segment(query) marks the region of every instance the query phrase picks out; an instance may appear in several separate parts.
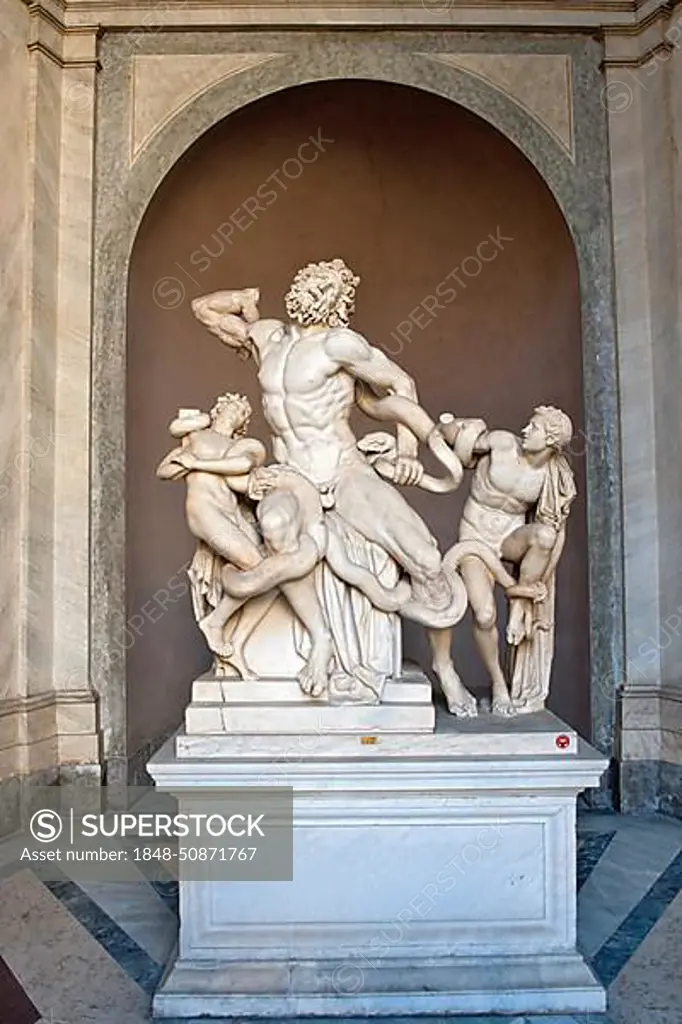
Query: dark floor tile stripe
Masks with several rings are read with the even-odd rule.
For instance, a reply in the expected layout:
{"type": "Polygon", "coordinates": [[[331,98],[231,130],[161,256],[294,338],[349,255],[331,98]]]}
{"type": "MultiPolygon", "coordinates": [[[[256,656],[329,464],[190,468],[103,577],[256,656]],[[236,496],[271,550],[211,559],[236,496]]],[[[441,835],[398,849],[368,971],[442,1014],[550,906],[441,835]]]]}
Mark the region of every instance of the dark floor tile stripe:
{"type": "Polygon", "coordinates": [[[598,951],[592,960],[592,965],[603,986],[609,986],[661,917],[669,905],[682,889],[682,852],[680,852],[652,885],[639,903],[630,913],[614,933],[598,951]]]}
{"type": "Polygon", "coordinates": [[[578,837],[577,856],[577,890],[580,890],[596,866],[616,834],[616,830],[603,833],[591,832],[578,837]]]}
{"type": "MultiPolygon", "coordinates": [[[[96,903],[74,882],[64,876],[62,880],[40,879],[46,887],[80,923],[132,979],[151,997],[159,983],[164,968],[153,961],[146,951],[142,948],[96,903]]],[[[54,875],[54,870],[51,866],[50,873],[54,875]]]]}
{"type": "Polygon", "coordinates": [[[17,978],[11,970],[4,959],[0,955],[0,1024],[33,1024],[41,1018],[41,1014],[28,996],[17,978]]]}

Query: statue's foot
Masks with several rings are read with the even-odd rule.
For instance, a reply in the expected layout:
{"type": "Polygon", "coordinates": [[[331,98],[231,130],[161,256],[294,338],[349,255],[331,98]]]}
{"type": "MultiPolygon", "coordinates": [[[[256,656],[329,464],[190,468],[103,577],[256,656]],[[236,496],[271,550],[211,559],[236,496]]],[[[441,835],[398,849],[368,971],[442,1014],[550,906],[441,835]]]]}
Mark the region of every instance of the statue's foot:
{"type": "Polygon", "coordinates": [[[224,624],[221,625],[211,622],[211,614],[199,622],[199,626],[203,633],[211,650],[221,658],[229,659],[233,653],[233,645],[224,639],[224,624]]]}
{"type": "Polygon", "coordinates": [[[508,644],[512,646],[518,646],[526,637],[525,621],[524,609],[519,602],[512,602],[506,631],[506,639],[508,644]]]}
{"type": "Polygon", "coordinates": [[[247,679],[252,678],[256,675],[251,669],[244,654],[243,646],[240,644],[228,644],[230,651],[220,657],[224,661],[236,670],[241,679],[247,679]]]}
{"type": "Polygon", "coordinates": [[[321,697],[326,693],[328,686],[329,668],[333,652],[333,647],[331,638],[316,641],[307,662],[298,675],[298,682],[303,692],[312,697],[321,697]]]}
{"type": "Polygon", "coordinates": [[[466,690],[466,700],[455,700],[446,696],[448,711],[454,716],[460,718],[472,718],[477,717],[478,713],[477,703],[475,697],[466,690]]]}
{"type": "Polygon", "coordinates": [[[329,699],[331,704],[347,704],[376,705],[380,703],[381,693],[363,677],[364,673],[361,666],[355,666],[355,675],[351,676],[338,674],[331,677],[329,684],[329,699]]]}
{"type": "Polygon", "coordinates": [[[453,667],[439,673],[434,667],[447,703],[448,711],[456,717],[465,718],[472,718],[478,715],[477,699],[466,688],[453,667]]]}
{"type": "Polygon", "coordinates": [[[494,694],[491,708],[492,714],[504,717],[512,717],[518,712],[508,693],[503,694],[494,694]]]}

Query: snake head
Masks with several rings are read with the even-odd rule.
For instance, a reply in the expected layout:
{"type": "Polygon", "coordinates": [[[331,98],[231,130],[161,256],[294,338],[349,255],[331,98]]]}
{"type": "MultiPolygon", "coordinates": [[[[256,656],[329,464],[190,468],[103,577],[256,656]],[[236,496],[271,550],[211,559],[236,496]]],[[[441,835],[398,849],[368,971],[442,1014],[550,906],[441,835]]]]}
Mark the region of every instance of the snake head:
{"type": "Polygon", "coordinates": [[[395,436],[383,431],[378,431],[369,433],[357,441],[357,448],[366,458],[370,464],[374,464],[380,457],[390,462],[395,462],[397,459],[397,442],[395,436]]]}

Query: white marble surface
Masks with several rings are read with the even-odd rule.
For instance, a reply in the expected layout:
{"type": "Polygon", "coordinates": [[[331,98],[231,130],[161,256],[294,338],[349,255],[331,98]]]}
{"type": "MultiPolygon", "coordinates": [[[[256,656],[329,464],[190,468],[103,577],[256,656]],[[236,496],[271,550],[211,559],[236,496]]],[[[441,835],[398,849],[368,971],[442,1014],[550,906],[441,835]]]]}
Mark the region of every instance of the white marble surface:
{"type": "Polygon", "coordinates": [[[312,699],[303,693],[296,679],[217,679],[207,676],[195,681],[192,688],[192,699],[185,712],[185,751],[203,751],[202,737],[224,734],[226,739],[239,735],[258,736],[314,736],[329,733],[352,734],[433,733],[435,718],[431,684],[424,673],[409,668],[407,676],[388,680],[383,690],[381,703],[376,705],[340,704],[325,698],[312,699]]]}
{"type": "MultiPolygon", "coordinates": [[[[575,854],[575,799],[578,791],[597,782],[607,762],[587,746],[575,757],[469,756],[428,754],[413,748],[410,755],[396,758],[381,744],[360,761],[340,753],[338,738],[322,737],[315,750],[301,753],[297,764],[286,766],[281,784],[294,784],[294,880],[287,882],[182,882],[179,955],[154,998],[155,1012],[184,1017],[203,1013],[274,1016],[478,1012],[588,1012],[604,1009],[604,993],[576,951],[575,854]]],[[[238,750],[222,761],[178,761],[169,743],[147,766],[159,789],[212,785],[262,785],[262,763],[243,760],[238,750]]]]}
{"type": "MultiPolygon", "coordinates": [[[[193,682],[191,700],[193,705],[206,703],[213,704],[244,704],[293,703],[297,704],[301,702],[301,689],[294,679],[269,679],[243,680],[236,678],[225,678],[219,679],[207,674],[193,682]]],[[[388,679],[383,692],[383,698],[390,704],[431,704],[432,686],[427,677],[418,670],[409,675],[404,675],[398,679],[388,679]]],[[[320,706],[318,701],[312,706],[320,706]]]]}
{"type": "Polygon", "coordinates": [[[262,703],[250,705],[205,705],[187,708],[185,714],[188,749],[196,749],[192,742],[198,739],[200,747],[202,737],[223,733],[228,737],[236,735],[316,735],[321,733],[386,734],[404,734],[425,733],[432,734],[435,720],[435,712],[432,705],[391,704],[383,701],[377,706],[348,704],[336,706],[301,701],[297,704],[267,706],[262,703]]]}
{"type": "MultiPolygon", "coordinates": [[[[325,736],[322,728],[300,739],[300,746],[310,761],[332,757],[366,760],[380,764],[386,756],[401,761],[404,769],[409,770],[413,758],[422,758],[426,762],[437,762],[450,758],[484,758],[491,770],[497,770],[495,758],[515,756],[531,759],[541,756],[563,759],[577,758],[581,743],[574,731],[548,711],[506,719],[484,714],[472,719],[457,719],[442,712],[438,715],[436,731],[425,735],[373,734],[369,729],[371,744],[364,735],[343,735],[325,736]]],[[[182,729],[174,739],[176,753],[180,761],[174,770],[182,774],[181,760],[185,758],[201,758],[209,762],[216,761],[215,772],[221,773],[220,758],[229,758],[235,765],[239,762],[269,764],[288,760],[288,754],[299,738],[280,734],[239,736],[189,735],[182,729]]],[[[537,771],[542,772],[542,762],[536,762],[537,771]]],[[[328,709],[335,713],[339,708],[328,709]]]]}

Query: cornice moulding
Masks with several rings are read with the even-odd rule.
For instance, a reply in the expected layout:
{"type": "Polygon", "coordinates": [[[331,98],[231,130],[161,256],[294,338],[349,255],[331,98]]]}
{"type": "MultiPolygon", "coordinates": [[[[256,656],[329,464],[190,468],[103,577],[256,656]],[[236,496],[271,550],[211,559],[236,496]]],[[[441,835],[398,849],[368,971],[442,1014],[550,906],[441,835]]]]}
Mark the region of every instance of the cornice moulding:
{"type": "Polygon", "coordinates": [[[657,56],[668,55],[682,44],[682,3],[668,4],[660,4],[656,11],[650,11],[634,30],[611,30],[607,28],[604,33],[605,47],[604,66],[609,67],[624,67],[635,68],[642,67],[657,56]]]}
{"type": "MultiPolygon", "coordinates": [[[[26,0],[30,8],[51,9],[54,15],[67,26],[99,25],[104,28],[130,29],[143,26],[166,29],[216,28],[331,27],[404,28],[461,28],[597,29],[608,24],[637,26],[638,14],[636,0],[475,0],[404,0],[392,3],[388,0],[347,0],[342,5],[326,1],[289,3],[284,0],[256,0],[248,4],[231,0],[167,0],[162,6],[153,0],[26,0]]],[[[653,0],[655,8],[661,6],[663,0],[653,0]]]]}
{"type": "Polygon", "coordinates": [[[89,25],[73,28],[67,27],[58,15],[58,9],[54,3],[32,2],[28,4],[29,10],[29,37],[27,47],[30,53],[40,53],[61,68],[79,66],[97,66],[97,38],[101,30],[98,26],[89,25]]]}
{"type": "Polygon", "coordinates": [[[97,66],[96,37],[106,30],[131,31],[148,29],[152,32],[206,30],[342,29],[436,31],[450,30],[563,31],[603,33],[605,42],[605,67],[640,68],[658,56],[668,55],[682,43],[682,0],[487,0],[350,0],[341,5],[324,0],[291,3],[286,0],[256,0],[248,5],[241,0],[167,0],[162,6],[155,0],[24,0],[31,15],[30,52],[40,52],[61,66],[97,66]],[[671,33],[679,22],[680,32],[671,33]]]}

